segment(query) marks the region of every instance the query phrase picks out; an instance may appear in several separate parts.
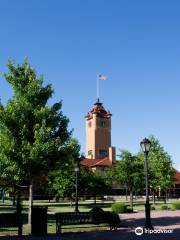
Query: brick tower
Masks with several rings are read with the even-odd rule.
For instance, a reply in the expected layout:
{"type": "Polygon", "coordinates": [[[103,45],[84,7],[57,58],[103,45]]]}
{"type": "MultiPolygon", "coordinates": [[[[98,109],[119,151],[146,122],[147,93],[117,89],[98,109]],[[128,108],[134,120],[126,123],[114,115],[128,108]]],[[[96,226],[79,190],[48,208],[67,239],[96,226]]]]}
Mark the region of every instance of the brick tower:
{"type": "Polygon", "coordinates": [[[86,158],[82,162],[83,165],[88,165],[93,164],[90,166],[94,165],[99,166],[98,163],[101,163],[101,166],[111,166],[112,164],[115,160],[115,148],[111,146],[111,118],[112,114],[108,111],[105,110],[102,103],[98,99],[96,103],[94,105],[91,111],[85,116],[86,120],[86,158]]]}

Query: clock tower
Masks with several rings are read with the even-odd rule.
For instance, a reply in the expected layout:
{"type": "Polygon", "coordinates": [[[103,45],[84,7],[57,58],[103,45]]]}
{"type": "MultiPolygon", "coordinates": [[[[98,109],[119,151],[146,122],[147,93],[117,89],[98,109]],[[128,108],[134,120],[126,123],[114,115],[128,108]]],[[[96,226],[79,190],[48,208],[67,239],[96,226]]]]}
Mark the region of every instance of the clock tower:
{"type": "Polygon", "coordinates": [[[100,159],[98,160],[104,159],[109,160],[110,166],[115,160],[115,148],[111,146],[111,118],[112,114],[108,111],[105,110],[102,103],[98,99],[94,105],[91,111],[85,116],[86,120],[86,159],[100,159]]]}

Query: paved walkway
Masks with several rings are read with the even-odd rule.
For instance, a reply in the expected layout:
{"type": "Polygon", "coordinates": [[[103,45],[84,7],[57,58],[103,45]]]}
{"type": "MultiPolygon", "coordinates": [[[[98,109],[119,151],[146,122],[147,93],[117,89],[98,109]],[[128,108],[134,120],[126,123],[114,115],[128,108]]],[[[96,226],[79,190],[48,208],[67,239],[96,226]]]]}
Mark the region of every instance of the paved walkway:
{"type": "MultiPolygon", "coordinates": [[[[180,231],[180,210],[172,211],[168,211],[151,211],[151,214],[152,224],[155,228],[156,229],[161,229],[165,228],[172,229],[179,229],[180,231]]],[[[135,227],[143,226],[144,224],[145,219],[145,215],[144,211],[140,211],[136,213],[126,214],[120,214],[120,216],[122,223],[125,226],[132,227],[136,228],[135,227]]]]}
{"type": "Polygon", "coordinates": [[[73,233],[64,233],[58,236],[54,235],[49,235],[45,237],[34,237],[30,236],[16,237],[1,237],[0,239],[6,240],[8,239],[17,240],[15,239],[22,240],[147,240],[176,240],[180,239],[180,211],[152,211],[151,214],[152,219],[152,223],[156,231],[160,231],[169,230],[173,233],[145,233],[140,236],[136,235],[134,231],[136,227],[142,227],[144,224],[144,212],[133,213],[125,214],[120,214],[121,220],[123,227],[117,231],[107,231],[95,232],[73,233]]]}

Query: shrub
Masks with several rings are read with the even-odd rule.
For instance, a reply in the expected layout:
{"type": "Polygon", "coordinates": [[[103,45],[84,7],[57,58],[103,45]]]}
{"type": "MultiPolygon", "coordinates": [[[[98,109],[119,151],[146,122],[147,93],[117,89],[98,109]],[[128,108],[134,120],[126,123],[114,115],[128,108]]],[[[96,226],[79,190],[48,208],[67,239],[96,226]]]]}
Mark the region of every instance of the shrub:
{"type": "Polygon", "coordinates": [[[89,211],[96,214],[100,214],[104,213],[104,210],[102,208],[98,207],[94,207],[89,211]]]}
{"type": "Polygon", "coordinates": [[[155,210],[155,206],[151,206],[151,210],[155,210]]]}
{"type": "Polygon", "coordinates": [[[131,207],[127,206],[126,212],[129,213],[133,213],[133,209],[131,207]]]}
{"type": "Polygon", "coordinates": [[[95,207],[93,208],[89,211],[93,214],[92,215],[93,222],[98,223],[101,219],[101,218],[106,216],[106,214],[105,216],[106,212],[104,212],[104,210],[99,207],[95,207]]]}
{"type": "Polygon", "coordinates": [[[112,205],[112,212],[116,214],[122,213],[126,213],[127,211],[127,206],[123,203],[115,203],[113,204],[112,205]]]}
{"type": "Polygon", "coordinates": [[[178,210],[180,209],[180,201],[174,201],[176,202],[172,202],[172,205],[173,209],[178,210]]]}
{"type": "Polygon", "coordinates": [[[168,208],[168,206],[166,205],[161,205],[160,209],[161,207],[161,210],[167,210],[168,208]]]}
{"type": "Polygon", "coordinates": [[[111,230],[114,229],[116,229],[120,227],[120,219],[118,215],[119,214],[116,214],[112,212],[106,212],[106,215],[107,221],[109,224],[111,230]]]}

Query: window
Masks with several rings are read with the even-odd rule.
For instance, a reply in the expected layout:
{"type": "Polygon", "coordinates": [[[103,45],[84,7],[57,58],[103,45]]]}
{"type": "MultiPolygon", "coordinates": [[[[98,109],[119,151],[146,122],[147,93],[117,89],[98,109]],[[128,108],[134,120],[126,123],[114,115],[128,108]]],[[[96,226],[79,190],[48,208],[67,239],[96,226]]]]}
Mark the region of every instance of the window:
{"type": "Polygon", "coordinates": [[[101,121],[100,125],[101,127],[105,127],[105,121],[101,121]]]}
{"type": "Polygon", "coordinates": [[[91,121],[89,121],[88,126],[91,127],[91,121]]]}
{"type": "Polygon", "coordinates": [[[88,156],[91,155],[92,155],[92,150],[88,150],[88,156]]]}
{"type": "Polygon", "coordinates": [[[107,150],[101,149],[99,151],[100,158],[104,158],[108,156],[108,154],[107,150]]]}

